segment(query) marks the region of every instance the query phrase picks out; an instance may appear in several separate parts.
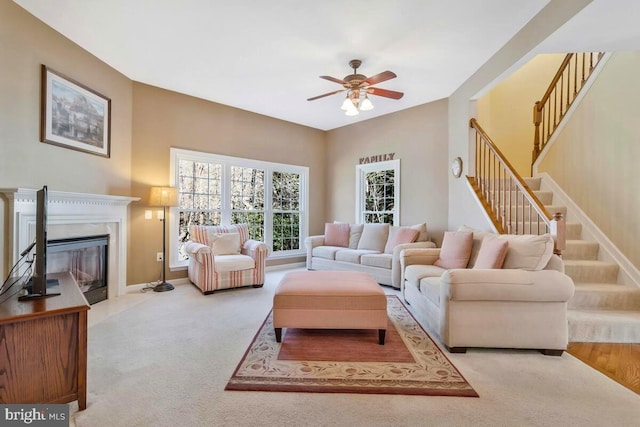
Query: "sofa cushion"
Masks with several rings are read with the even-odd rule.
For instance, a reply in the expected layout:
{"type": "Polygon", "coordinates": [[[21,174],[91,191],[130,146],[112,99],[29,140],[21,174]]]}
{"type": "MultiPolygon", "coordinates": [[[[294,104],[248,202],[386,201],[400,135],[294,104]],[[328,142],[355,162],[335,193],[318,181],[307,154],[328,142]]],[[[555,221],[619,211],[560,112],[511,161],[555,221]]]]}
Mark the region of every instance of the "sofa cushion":
{"type": "Polygon", "coordinates": [[[405,280],[417,284],[421,280],[426,277],[440,277],[446,270],[446,269],[432,265],[422,265],[416,264],[414,265],[410,265],[405,268],[404,273],[405,280]]]}
{"type": "Polygon", "coordinates": [[[487,236],[483,240],[473,267],[475,269],[498,269],[502,268],[508,249],[508,240],[487,236]]]}
{"type": "Polygon", "coordinates": [[[470,258],[466,268],[473,268],[481,246],[483,241],[485,237],[496,237],[500,234],[484,231],[478,230],[468,226],[463,225],[458,228],[458,231],[471,231],[473,234],[473,243],[470,258]]]}
{"type": "Polygon", "coordinates": [[[473,241],[473,233],[469,231],[458,231],[456,232],[445,232],[443,241],[439,257],[434,263],[434,265],[447,269],[460,268],[466,268],[470,257],[473,241]]]}
{"type": "Polygon", "coordinates": [[[553,238],[549,233],[542,235],[501,235],[499,238],[508,240],[508,249],[504,263],[502,267],[504,269],[543,270],[553,254],[554,244],[553,238]]]}
{"type": "Polygon", "coordinates": [[[380,252],[384,252],[385,246],[388,238],[389,230],[389,224],[385,223],[382,224],[370,223],[365,224],[358,245],[357,249],[362,249],[380,252]]]}
{"type": "Polygon", "coordinates": [[[210,233],[208,237],[209,237],[210,245],[212,252],[214,256],[229,255],[234,255],[240,253],[240,237],[238,233],[210,233]]]}
{"type": "Polygon", "coordinates": [[[378,251],[366,250],[359,250],[346,249],[342,248],[336,252],[335,256],[335,260],[338,261],[352,263],[356,264],[360,264],[360,257],[364,254],[370,254],[375,253],[378,251]]]}
{"type": "Polygon", "coordinates": [[[312,249],[312,256],[331,260],[335,260],[335,256],[338,251],[345,249],[341,247],[329,246],[317,246],[312,249]]]}
{"type": "Polygon", "coordinates": [[[420,292],[429,300],[435,305],[439,307],[440,305],[440,285],[441,277],[427,277],[420,280],[419,287],[420,292]]]}
{"type": "Polygon", "coordinates": [[[246,255],[239,255],[226,255],[215,257],[214,263],[216,272],[223,272],[244,270],[255,269],[255,263],[254,259],[246,255]]]}
{"type": "Polygon", "coordinates": [[[325,223],[324,240],[324,244],[328,246],[349,247],[350,228],[349,224],[339,223],[325,223]]]}
{"type": "Polygon", "coordinates": [[[417,230],[409,228],[401,227],[390,227],[389,235],[384,249],[384,252],[388,254],[392,254],[394,249],[398,244],[409,243],[415,242],[419,234],[417,230]]]}
{"type": "Polygon", "coordinates": [[[361,265],[365,265],[375,267],[390,269],[392,268],[392,262],[393,258],[391,254],[383,253],[385,254],[365,254],[361,255],[360,262],[361,265]]]}

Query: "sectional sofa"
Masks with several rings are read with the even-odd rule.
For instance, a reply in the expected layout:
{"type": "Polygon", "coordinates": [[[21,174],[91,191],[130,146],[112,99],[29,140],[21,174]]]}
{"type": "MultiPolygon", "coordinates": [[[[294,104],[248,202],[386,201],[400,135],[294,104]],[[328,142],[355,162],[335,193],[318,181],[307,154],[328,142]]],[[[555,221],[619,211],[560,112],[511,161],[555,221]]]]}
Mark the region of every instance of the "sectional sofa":
{"type": "Polygon", "coordinates": [[[435,248],[436,244],[429,240],[426,223],[403,227],[393,226],[386,224],[355,224],[334,223],[325,225],[325,235],[311,236],[305,239],[307,254],[307,269],[312,270],[358,271],[369,273],[378,283],[400,289],[401,283],[401,274],[399,256],[402,249],[417,248],[435,248]]]}

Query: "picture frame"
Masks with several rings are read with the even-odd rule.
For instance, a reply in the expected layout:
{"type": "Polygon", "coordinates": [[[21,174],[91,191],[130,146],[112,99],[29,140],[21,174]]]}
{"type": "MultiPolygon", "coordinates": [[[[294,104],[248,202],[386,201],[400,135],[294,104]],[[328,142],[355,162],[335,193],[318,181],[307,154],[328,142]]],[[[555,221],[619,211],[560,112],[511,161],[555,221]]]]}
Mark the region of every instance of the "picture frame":
{"type": "Polygon", "coordinates": [[[41,69],[41,111],[40,138],[42,142],[110,158],[111,100],[103,95],[76,81],[42,64],[41,69]]]}

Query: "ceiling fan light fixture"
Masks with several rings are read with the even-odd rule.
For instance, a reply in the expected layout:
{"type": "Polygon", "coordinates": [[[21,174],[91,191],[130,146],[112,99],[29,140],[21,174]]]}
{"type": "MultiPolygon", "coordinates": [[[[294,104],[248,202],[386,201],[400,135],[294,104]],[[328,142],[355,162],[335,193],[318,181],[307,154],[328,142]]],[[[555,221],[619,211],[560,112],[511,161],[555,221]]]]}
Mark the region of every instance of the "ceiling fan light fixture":
{"type": "Polygon", "coordinates": [[[349,110],[349,108],[353,107],[353,104],[349,97],[348,93],[342,104],[341,109],[345,111],[349,110]]]}
{"type": "Polygon", "coordinates": [[[367,94],[365,94],[364,98],[361,103],[360,108],[361,111],[369,111],[373,109],[374,107],[367,94]]]}
{"type": "Polygon", "coordinates": [[[355,105],[353,103],[349,103],[352,105],[346,110],[345,114],[348,116],[355,116],[359,114],[359,112],[355,105]]]}

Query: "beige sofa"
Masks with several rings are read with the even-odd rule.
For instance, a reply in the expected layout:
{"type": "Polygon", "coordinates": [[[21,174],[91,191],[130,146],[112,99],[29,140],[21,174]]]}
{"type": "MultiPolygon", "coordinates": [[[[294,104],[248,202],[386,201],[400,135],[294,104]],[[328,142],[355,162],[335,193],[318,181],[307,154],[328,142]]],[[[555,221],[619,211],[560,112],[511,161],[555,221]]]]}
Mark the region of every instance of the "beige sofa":
{"type": "Polygon", "coordinates": [[[400,289],[401,281],[401,273],[399,257],[401,250],[411,248],[435,248],[436,244],[430,241],[427,233],[426,223],[404,227],[395,227],[388,224],[349,224],[349,235],[343,246],[325,245],[325,235],[311,236],[305,239],[305,244],[307,252],[307,269],[312,270],[357,271],[369,273],[378,283],[400,289]],[[389,244],[400,228],[415,229],[418,233],[415,242],[396,244],[390,249],[389,244]]]}
{"type": "Polygon", "coordinates": [[[488,233],[474,232],[471,256],[467,267],[447,270],[434,265],[440,254],[440,249],[405,249],[400,254],[402,293],[404,298],[428,329],[437,335],[450,352],[465,352],[468,347],[537,349],[548,355],[561,355],[568,345],[567,302],[574,294],[574,284],[570,277],[564,274],[564,264],[558,256],[552,254],[553,240],[550,236],[499,236],[509,241],[504,267],[500,269],[473,269],[480,245],[488,233]]]}

